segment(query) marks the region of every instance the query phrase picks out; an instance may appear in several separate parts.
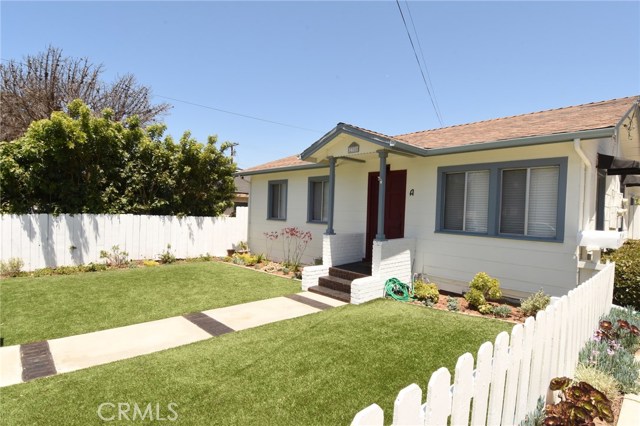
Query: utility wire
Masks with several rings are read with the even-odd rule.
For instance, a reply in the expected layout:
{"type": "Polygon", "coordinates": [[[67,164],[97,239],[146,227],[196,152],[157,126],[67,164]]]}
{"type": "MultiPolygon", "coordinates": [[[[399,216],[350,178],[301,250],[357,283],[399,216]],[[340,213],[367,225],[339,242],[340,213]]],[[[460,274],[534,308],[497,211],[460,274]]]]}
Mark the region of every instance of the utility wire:
{"type": "Polygon", "coordinates": [[[423,66],[425,70],[428,83],[429,83],[433,96],[437,112],[442,120],[442,113],[439,106],[435,89],[430,77],[430,74],[426,59],[425,59],[419,36],[417,32],[410,8],[408,0],[405,0],[405,4],[408,12],[409,12],[409,19],[411,22],[414,34],[416,36],[418,47],[421,57],[423,66]]]}
{"type": "MultiPolygon", "coordinates": [[[[154,94],[152,96],[186,104],[216,111],[249,119],[255,120],[268,123],[301,130],[317,133],[324,133],[318,130],[303,127],[285,123],[266,119],[254,116],[231,111],[219,108],[188,101],[166,96],[154,94]]],[[[29,66],[23,62],[15,60],[9,60],[4,58],[0,58],[3,61],[11,63],[16,63],[27,66],[29,66]]]]}
{"type": "Polygon", "coordinates": [[[443,121],[439,113],[435,103],[434,98],[432,94],[426,79],[425,74],[422,68],[415,46],[405,19],[404,14],[400,5],[399,0],[395,0],[398,8],[408,37],[417,63],[425,86],[427,90],[430,99],[438,120],[440,124],[440,126],[444,126],[443,121]]]}
{"type": "Polygon", "coordinates": [[[157,97],[187,104],[224,113],[238,116],[246,118],[264,122],[278,125],[307,131],[317,133],[322,133],[321,131],[289,124],[253,116],[235,112],[222,109],[210,106],[192,102],[170,97],[159,95],[152,95],[157,97]]]}

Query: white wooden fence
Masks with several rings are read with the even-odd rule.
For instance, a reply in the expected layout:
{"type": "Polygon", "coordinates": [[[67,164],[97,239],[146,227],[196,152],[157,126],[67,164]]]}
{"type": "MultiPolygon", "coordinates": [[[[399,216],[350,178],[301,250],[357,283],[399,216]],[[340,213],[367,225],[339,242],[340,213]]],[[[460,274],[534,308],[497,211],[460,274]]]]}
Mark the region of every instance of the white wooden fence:
{"type": "Polygon", "coordinates": [[[23,270],[32,270],[41,268],[84,264],[92,262],[100,262],[100,250],[110,251],[117,244],[121,250],[128,252],[130,259],[155,259],[171,245],[171,251],[177,258],[196,257],[208,253],[215,256],[222,256],[236,243],[247,240],[248,207],[238,207],[236,217],[189,217],[124,215],[95,215],[85,214],[56,216],[44,214],[20,215],[0,215],[0,259],[5,261],[11,258],[20,258],[24,263],[23,270]]]}
{"type": "MultiPolygon", "coordinates": [[[[433,373],[428,383],[426,401],[424,405],[420,386],[413,384],[400,391],[394,403],[393,425],[447,425],[449,419],[451,425],[518,425],[528,413],[534,410],[540,396],[548,397],[548,384],[552,378],[560,376],[572,377],[578,358],[579,351],[597,328],[599,318],[610,310],[613,292],[614,264],[610,264],[595,276],[576,288],[536,315],[513,327],[511,334],[503,332],[498,335],[494,344],[487,342],[479,347],[474,370],[474,357],[469,353],[462,355],[457,362],[452,384],[450,372],[445,368],[441,368],[433,373]]],[[[376,403],[357,413],[351,425],[361,426],[365,425],[378,426],[384,424],[383,411],[376,403]]]]}

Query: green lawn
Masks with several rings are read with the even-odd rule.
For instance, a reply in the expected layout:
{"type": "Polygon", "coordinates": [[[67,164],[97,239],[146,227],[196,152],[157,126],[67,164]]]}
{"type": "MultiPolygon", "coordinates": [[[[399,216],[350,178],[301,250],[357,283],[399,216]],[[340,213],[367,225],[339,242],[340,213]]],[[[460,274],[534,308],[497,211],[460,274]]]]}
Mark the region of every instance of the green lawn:
{"type": "Polygon", "coordinates": [[[273,276],[217,262],[196,262],[152,267],[34,278],[15,278],[0,281],[0,331],[6,346],[83,333],[127,325],[288,294],[300,291],[300,282],[273,276]]]}
{"type": "MultiPolygon", "coordinates": [[[[511,330],[512,324],[446,312],[384,300],[359,306],[350,305],[303,317],[225,335],[190,345],[146,356],[5,388],[0,391],[3,425],[81,425],[100,424],[97,414],[98,406],[104,402],[138,404],[144,410],[147,404],[160,405],[163,417],[172,414],[166,408],[169,403],[177,403],[178,424],[191,425],[231,424],[246,425],[348,425],[358,410],[377,402],[385,411],[387,424],[391,421],[393,401],[402,388],[414,382],[425,388],[432,372],[443,365],[453,371],[458,356],[468,351],[475,354],[481,343],[494,339],[499,332],[511,330]]],[[[108,416],[116,413],[108,406],[104,413],[108,416]]],[[[110,422],[124,425],[131,422],[110,422]]]]}

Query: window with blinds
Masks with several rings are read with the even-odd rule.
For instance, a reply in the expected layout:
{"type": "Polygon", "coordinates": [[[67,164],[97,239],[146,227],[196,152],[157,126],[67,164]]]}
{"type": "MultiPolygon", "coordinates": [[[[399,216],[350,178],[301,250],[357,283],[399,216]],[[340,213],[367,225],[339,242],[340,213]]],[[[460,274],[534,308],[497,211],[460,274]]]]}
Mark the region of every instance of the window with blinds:
{"type": "Polygon", "coordinates": [[[329,187],[328,176],[326,177],[310,178],[309,183],[309,192],[308,196],[309,202],[308,221],[315,222],[326,223],[328,219],[328,209],[329,187]]]}
{"type": "Polygon", "coordinates": [[[558,199],[559,166],[545,167],[502,170],[501,200],[500,215],[500,233],[538,237],[552,238],[556,236],[558,199]]]}
{"type": "Polygon", "coordinates": [[[269,187],[268,192],[268,219],[282,220],[286,219],[287,186],[287,180],[283,181],[270,181],[268,184],[269,187]]]}
{"type": "Polygon", "coordinates": [[[486,233],[488,228],[488,209],[490,172],[485,170],[445,174],[444,214],[444,229],[481,233],[486,233]]]}
{"type": "Polygon", "coordinates": [[[466,233],[473,235],[518,239],[562,242],[564,238],[564,227],[568,157],[560,157],[475,164],[438,167],[438,185],[436,219],[436,232],[447,232],[466,233]]]}

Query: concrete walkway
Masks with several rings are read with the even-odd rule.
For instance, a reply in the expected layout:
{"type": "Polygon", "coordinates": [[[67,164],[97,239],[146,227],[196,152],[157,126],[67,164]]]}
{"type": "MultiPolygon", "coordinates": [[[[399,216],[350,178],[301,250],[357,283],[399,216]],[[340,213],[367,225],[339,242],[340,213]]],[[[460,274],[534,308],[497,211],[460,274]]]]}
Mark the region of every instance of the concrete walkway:
{"type": "Polygon", "coordinates": [[[16,384],[38,378],[68,372],[147,354],[204,340],[230,332],[247,329],[266,324],[316,313],[333,307],[345,305],[345,303],[325,296],[308,292],[300,293],[252,302],[112,329],[21,345],[0,347],[0,387],[16,384]]]}

